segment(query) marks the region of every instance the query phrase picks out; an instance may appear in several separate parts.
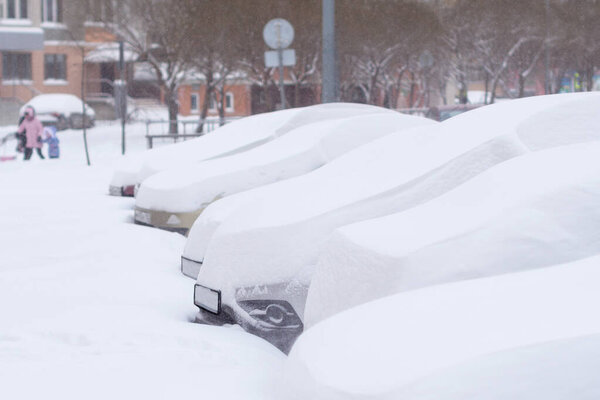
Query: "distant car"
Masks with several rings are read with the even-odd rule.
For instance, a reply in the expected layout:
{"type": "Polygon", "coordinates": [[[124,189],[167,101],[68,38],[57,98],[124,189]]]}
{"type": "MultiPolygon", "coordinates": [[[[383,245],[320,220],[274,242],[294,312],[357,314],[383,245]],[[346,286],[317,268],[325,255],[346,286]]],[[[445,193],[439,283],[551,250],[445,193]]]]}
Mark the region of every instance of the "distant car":
{"type": "Polygon", "coordinates": [[[600,398],[598,375],[600,364],[600,319],[595,317],[600,299],[598,284],[600,280],[600,256],[596,256],[568,263],[527,271],[437,285],[401,293],[366,303],[335,315],[312,327],[302,334],[289,355],[281,381],[281,400],[320,399],[356,399],[367,398],[373,400],[403,399],[420,400],[528,400],[537,399],[572,400],[594,400],[600,398]]]}
{"type": "Polygon", "coordinates": [[[307,293],[320,249],[334,230],[342,226],[407,210],[442,195],[497,164],[523,154],[568,144],[600,139],[600,93],[587,93],[535,97],[486,106],[450,119],[442,123],[388,135],[355,150],[308,174],[272,185],[267,195],[224,211],[216,223],[207,224],[211,233],[207,235],[192,228],[181,262],[201,264],[195,288],[195,303],[199,308],[198,321],[236,322],[249,331],[262,336],[286,352],[304,327],[303,317],[307,293]]]}
{"type": "Polygon", "coordinates": [[[432,107],[427,110],[425,114],[425,117],[441,122],[458,115],[468,111],[476,109],[484,105],[482,104],[458,104],[454,105],[447,105],[432,107]]]}
{"type": "Polygon", "coordinates": [[[69,94],[42,94],[33,98],[21,108],[20,113],[22,116],[26,107],[30,106],[34,108],[37,116],[44,126],[55,126],[58,130],[71,129],[81,129],[85,126],[87,128],[93,127],[95,123],[95,112],[89,105],[85,104],[85,120],[83,116],[83,102],[76,96],[69,94]]]}
{"type": "Polygon", "coordinates": [[[337,230],[323,247],[308,293],[304,317],[305,326],[309,327],[345,309],[396,293],[449,282],[539,268],[600,254],[600,210],[595,205],[600,203],[600,162],[600,141],[593,141],[534,152],[500,163],[453,190],[424,204],[400,213],[348,225],[337,230]]]}
{"type": "Polygon", "coordinates": [[[168,230],[174,230],[186,234],[196,219],[207,206],[218,199],[246,190],[301,175],[316,169],[355,148],[393,132],[399,131],[416,126],[435,123],[424,118],[409,116],[383,108],[373,109],[371,113],[339,118],[303,125],[278,138],[255,148],[236,155],[190,164],[160,172],[146,179],[141,185],[137,193],[135,209],[137,218],[143,215],[145,224],[168,230]]]}

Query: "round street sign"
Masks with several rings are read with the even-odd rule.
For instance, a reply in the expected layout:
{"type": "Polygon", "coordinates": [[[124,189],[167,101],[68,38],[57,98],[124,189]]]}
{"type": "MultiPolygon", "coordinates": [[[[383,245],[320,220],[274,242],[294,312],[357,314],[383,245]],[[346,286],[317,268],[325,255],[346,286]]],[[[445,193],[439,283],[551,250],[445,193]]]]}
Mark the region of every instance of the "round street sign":
{"type": "Polygon", "coordinates": [[[269,21],[265,26],[263,30],[263,37],[267,45],[273,49],[280,49],[287,48],[292,42],[294,38],[294,30],[291,24],[286,20],[281,18],[277,18],[269,21]]]}

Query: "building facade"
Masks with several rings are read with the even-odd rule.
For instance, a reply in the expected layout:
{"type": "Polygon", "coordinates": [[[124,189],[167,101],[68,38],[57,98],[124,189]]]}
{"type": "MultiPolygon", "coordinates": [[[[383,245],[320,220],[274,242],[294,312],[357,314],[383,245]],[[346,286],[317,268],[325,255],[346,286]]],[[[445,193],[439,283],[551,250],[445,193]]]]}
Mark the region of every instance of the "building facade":
{"type": "Polygon", "coordinates": [[[0,0],[0,50],[2,58],[0,65],[0,98],[8,98],[25,102],[35,95],[45,93],[65,93],[81,95],[81,67],[85,51],[84,32],[83,26],[84,12],[75,0],[0,0]]]}

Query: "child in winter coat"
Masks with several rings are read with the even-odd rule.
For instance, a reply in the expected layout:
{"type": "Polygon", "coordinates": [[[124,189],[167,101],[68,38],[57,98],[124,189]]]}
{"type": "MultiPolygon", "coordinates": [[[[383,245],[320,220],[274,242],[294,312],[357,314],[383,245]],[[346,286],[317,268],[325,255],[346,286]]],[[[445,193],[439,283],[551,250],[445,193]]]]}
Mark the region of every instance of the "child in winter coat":
{"type": "Polygon", "coordinates": [[[24,159],[28,161],[31,157],[34,149],[36,149],[37,153],[41,159],[44,159],[41,149],[42,149],[42,138],[41,136],[43,129],[41,122],[36,118],[34,109],[30,106],[27,106],[24,113],[25,118],[21,123],[18,129],[18,133],[25,134],[26,138],[24,153],[24,159]]]}
{"type": "Polygon", "coordinates": [[[48,155],[50,159],[55,159],[59,158],[60,154],[59,144],[60,142],[57,136],[56,132],[56,128],[52,126],[48,127],[45,127],[43,133],[44,138],[43,142],[48,143],[48,155]]]}

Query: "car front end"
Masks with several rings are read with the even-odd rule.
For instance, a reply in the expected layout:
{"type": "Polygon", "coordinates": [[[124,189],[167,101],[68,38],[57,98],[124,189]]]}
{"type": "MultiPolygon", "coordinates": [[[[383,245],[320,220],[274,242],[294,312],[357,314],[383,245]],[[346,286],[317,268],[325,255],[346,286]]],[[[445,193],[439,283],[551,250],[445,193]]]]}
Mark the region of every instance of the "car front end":
{"type": "Polygon", "coordinates": [[[283,283],[242,287],[235,289],[215,289],[197,283],[194,288],[194,304],[200,309],[196,317],[196,322],[214,325],[219,325],[235,323],[241,326],[245,330],[268,341],[287,354],[298,336],[302,333],[304,326],[302,319],[304,305],[307,293],[307,286],[296,282],[283,283]]]}
{"type": "Polygon", "coordinates": [[[134,197],[134,185],[119,186],[117,185],[109,185],[109,193],[111,196],[126,197],[134,197]]]}
{"type": "Polygon", "coordinates": [[[134,219],[136,224],[160,228],[165,230],[179,233],[183,235],[187,235],[194,222],[203,210],[199,210],[190,212],[174,212],[149,209],[136,206],[134,212],[134,219]]]}

